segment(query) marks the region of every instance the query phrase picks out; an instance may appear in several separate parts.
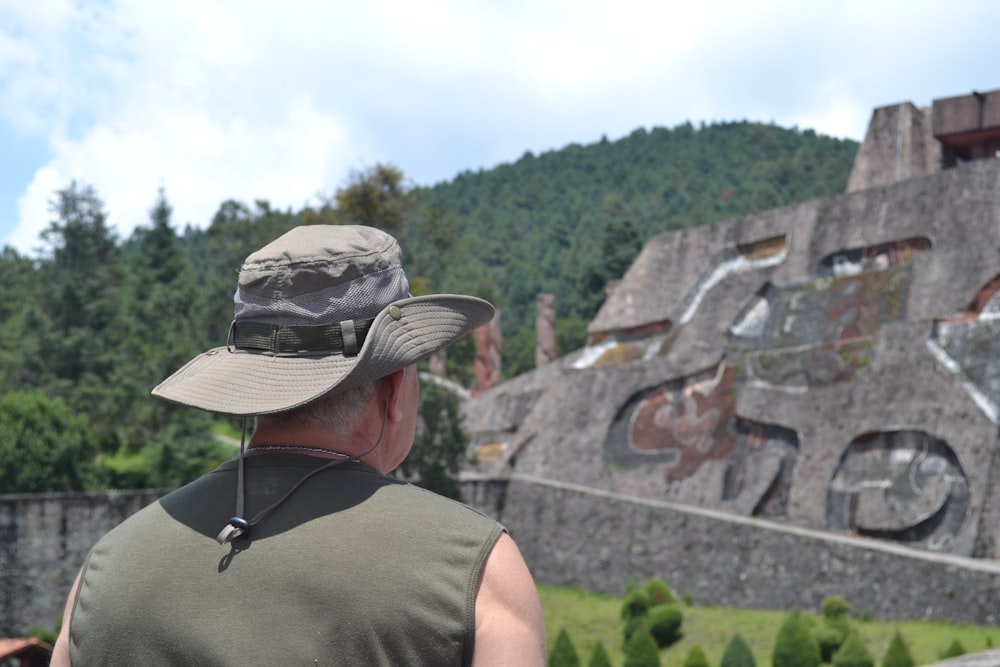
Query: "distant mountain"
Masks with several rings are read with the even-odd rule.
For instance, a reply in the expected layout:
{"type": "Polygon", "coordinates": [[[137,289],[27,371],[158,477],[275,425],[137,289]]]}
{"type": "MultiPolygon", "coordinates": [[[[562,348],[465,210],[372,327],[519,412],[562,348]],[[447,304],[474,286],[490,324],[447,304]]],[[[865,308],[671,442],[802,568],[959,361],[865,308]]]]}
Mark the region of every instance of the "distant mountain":
{"type": "Polygon", "coordinates": [[[431,290],[458,289],[475,292],[496,302],[503,312],[505,375],[527,370],[533,357],[535,298],[540,291],[555,293],[564,353],[581,343],[584,326],[602,304],[606,282],[620,278],[647,239],[654,234],[700,225],[843,192],[859,143],[750,121],[695,126],[688,123],[672,128],[639,129],[621,140],[570,146],[536,156],[528,151],[518,161],[488,170],[462,173],[452,180],[421,191],[429,213],[404,234],[404,246],[415,250],[408,255],[425,275],[434,277],[428,286],[431,290]],[[433,238],[442,250],[433,254],[427,244],[433,238]],[[422,257],[433,256],[436,266],[424,266],[422,257]]]}

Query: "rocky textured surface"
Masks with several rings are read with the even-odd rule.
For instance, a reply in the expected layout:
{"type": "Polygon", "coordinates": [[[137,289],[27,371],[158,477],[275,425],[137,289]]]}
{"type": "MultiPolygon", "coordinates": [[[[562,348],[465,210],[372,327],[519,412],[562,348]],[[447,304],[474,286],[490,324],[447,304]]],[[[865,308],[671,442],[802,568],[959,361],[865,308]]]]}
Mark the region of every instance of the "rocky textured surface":
{"type": "Polygon", "coordinates": [[[139,509],[160,497],[160,492],[126,492],[11,495],[0,496],[0,636],[15,637],[24,635],[30,627],[35,626],[51,629],[61,617],[66,598],[77,573],[92,545],[99,537],[139,509]]]}
{"type": "Polygon", "coordinates": [[[468,472],[503,477],[510,471],[646,499],[671,501],[814,529],[871,536],[928,550],[967,556],[998,557],[1000,486],[994,484],[1000,398],[1000,160],[989,160],[915,179],[650,239],[590,326],[590,346],[537,371],[497,386],[468,403],[467,424],[478,444],[492,445],[468,472]]]}

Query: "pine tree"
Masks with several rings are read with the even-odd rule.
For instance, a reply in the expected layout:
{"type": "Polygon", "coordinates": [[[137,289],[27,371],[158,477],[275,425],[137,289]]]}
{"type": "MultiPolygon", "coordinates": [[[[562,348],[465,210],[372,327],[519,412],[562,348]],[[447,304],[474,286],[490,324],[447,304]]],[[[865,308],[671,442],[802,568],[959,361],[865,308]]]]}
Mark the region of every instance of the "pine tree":
{"type": "Polygon", "coordinates": [[[786,618],[778,632],[775,643],[772,656],[772,667],[817,667],[822,663],[819,649],[807,626],[798,611],[793,611],[786,618]]]}
{"type": "Polygon", "coordinates": [[[565,628],[562,628],[559,632],[552,650],[548,656],[547,667],[579,667],[580,664],[577,652],[565,628]]]}
{"type": "Polygon", "coordinates": [[[588,667],[612,667],[612,664],[603,643],[599,641],[594,647],[588,663],[588,667]]]}
{"type": "Polygon", "coordinates": [[[751,650],[749,646],[744,639],[739,633],[735,633],[726,646],[721,659],[720,667],[756,667],[756,663],[751,650]]]}
{"type": "Polygon", "coordinates": [[[875,662],[873,657],[856,633],[851,633],[833,658],[833,667],[875,667],[875,662]]]}
{"type": "Polygon", "coordinates": [[[907,645],[897,629],[890,643],[882,663],[882,667],[915,667],[915,662],[911,654],[907,645]]]}
{"type": "Polygon", "coordinates": [[[656,642],[648,632],[639,632],[633,636],[631,640],[627,643],[625,650],[625,659],[623,667],[660,667],[659,650],[656,642]]]}

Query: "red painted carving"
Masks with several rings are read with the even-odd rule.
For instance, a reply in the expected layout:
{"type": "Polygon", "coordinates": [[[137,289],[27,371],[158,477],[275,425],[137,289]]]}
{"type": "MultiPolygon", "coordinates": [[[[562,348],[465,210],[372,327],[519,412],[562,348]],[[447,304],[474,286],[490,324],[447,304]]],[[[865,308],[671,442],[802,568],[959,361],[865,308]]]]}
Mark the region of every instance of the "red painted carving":
{"type": "Polygon", "coordinates": [[[632,417],[629,432],[629,444],[636,451],[649,453],[676,452],[677,456],[666,472],[667,482],[679,481],[688,477],[698,469],[704,461],[725,459],[733,453],[736,438],[729,428],[734,414],[734,398],[733,385],[739,370],[721,364],[717,374],[712,378],[687,385],[678,390],[665,390],[648,397],[638,405],[632,417]]]}

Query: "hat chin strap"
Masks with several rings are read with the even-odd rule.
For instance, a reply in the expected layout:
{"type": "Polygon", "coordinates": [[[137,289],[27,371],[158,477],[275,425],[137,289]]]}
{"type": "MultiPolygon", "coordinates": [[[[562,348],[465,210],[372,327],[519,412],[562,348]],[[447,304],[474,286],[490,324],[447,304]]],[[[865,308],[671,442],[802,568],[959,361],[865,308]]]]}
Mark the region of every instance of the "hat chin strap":
{"type": "Polygon", "coordinates": [[[360,460],[378,448],[384,437],[388,417],[389,401],[387,396],[385,403],[379,436],[373,445],[363,452],[346,458],[334,460],[309,472],[301,478],[280,498],[263,509],[249,521],[244,518],[245,510],[245,491],[246,415],[242,419],[240,454],[238,459],[237,488],[235,514],[214,539],[222,546],[241,536],[248,537],[253,526],[257,524],[292,495],[299,487],[315,474],[339,465],[360,460]]]}

